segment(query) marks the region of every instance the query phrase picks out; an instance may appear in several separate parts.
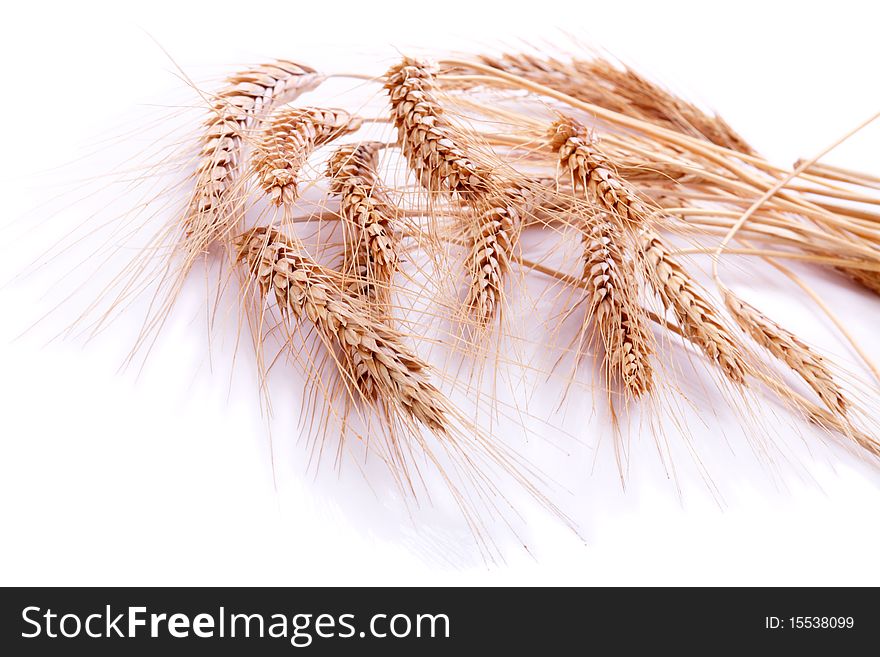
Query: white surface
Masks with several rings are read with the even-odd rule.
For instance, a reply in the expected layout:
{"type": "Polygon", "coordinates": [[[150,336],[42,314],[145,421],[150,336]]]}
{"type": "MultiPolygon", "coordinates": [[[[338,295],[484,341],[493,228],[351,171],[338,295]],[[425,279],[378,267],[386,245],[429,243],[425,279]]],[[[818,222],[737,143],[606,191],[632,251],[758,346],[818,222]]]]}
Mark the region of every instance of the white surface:
{"type": "MultiPolygon", "coordinates": [[[[293,441],[282,439],[277,491],[273,485],[264,424],[247,366],[232,385],[228,368],[209,376],[203,326],[189,314],[168,328],[141,376],[115,373],[130,346],[132,321],[119,323],[90,343],[45,340],[64,325],[41,326],[12,341],[51,306],[41,295],[50,281],[39,272],[2,287],[0,333],[0,584],[880,584],[876,555],[880,549],[880,474],[837,450],[820,448],[804,462],[809,476],[784,475],[780,489],[749,458],[718,457],[730,470],[716,473],[726,501],[719,506],[698,482],[685,482],[683,502],[656,472],[650,439],[637,445],[640,463],[624,496],[608,470],[591,476],[589,456],[568,464],[567,482],[580,482],[564,506],[579,523],[587,544],[540,511],[527,510],[529,553],[508,544],[503,565],[487,566],[472,554],[450,556],[444,548],[426,548],[428,528],[407,526],[392,503],[386,510],[351,477],[313,482],[293,441]]],[[[63,169],[92,143],[131,127],[131,109],[180,90],[174,69],[153,38],[196,80],[267,57],[286,57],[352,69],[364,61],[392,61],[396,48],[487,48],[507,43],[562,40],[558,26],[641,67],[656,78],[723,113],[724,117],[770,158],[785,164],[816,152],[880,107],[875,68],[880,56],[876,32],[880,11],[870,3],[739,3],[713,8],[704,3],[551,2],[524,4],[445,1],[442,5],[421,2],[247,3],[214,2],[84,3],[19,4],[0,26],[0,49],[8,72],[0,91],[4,130],[2,173],[4,214],[17,222],[3,231],[2,282],[18,274],[40,251],[89,217],[89,203],[53,205],[59,214],[44,222],[39,205],[53,195],[42,180],[96,174],[102,155],[63,169]],[[9,241],[25,234],[31,244],[9,241]]],[[[770,288],[757,296],[777,309],[777,316],[843,358],[851,358],[812,308],[770,288]]],[[[847,287],[835,296],[836,308],[879,359],[878,301],[847,287]]],[[[828,160],[877,173],[880,127],[874,126],[828,160]]],[[[229,354],[228,345],[214,346],[214,362],[229,354]]],[[[140,144],[115,141],[115,154],[140,144]]]]}

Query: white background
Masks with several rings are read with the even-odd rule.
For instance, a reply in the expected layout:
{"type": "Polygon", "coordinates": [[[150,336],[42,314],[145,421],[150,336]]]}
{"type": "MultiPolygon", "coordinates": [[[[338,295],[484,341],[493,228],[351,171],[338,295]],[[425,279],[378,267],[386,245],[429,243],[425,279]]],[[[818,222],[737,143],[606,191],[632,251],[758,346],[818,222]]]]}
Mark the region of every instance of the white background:
{"type": "MultiPolygon", "coordinates": [[[[725,502],[718,505],[698,484],[686,485],[684,498],[653,478],[632,482],[625,496],[608,476],[572,501],[585,541],[538,512],[529,516],[530,553],[508,545],[503,564],[425,550],[420,528],[399,528],[376,500],[350,500],[362,488],[350,481],[315,483],[296,459],[279,469],[279,488],[274,487],[258,400],[251,383],[230,390],[229,372],[210,377],[202,328],[179,322],[168,331],[142,375],[116,372],[130,345],[131,331],[110,330],[88,344],[74,340],[47,341],[62,325],[43,324],[16,338],[52,305],[43,294],[52,280],[39,273],[10,281],[50,244],[90,217],[87,200],[43,218],[40,207],[56,192],[45,180],[100,171],[100,153],[81,166],[69,164],[94,142],[120,133],[134,107],[145,107],[182,88],[165,51],[196,81],[262,58],[283,57],[357,70],[362,60],[384,64],[409,47],[482,50],[516,42],[571,42],[559,28],[630,61],[660,80],[717,110],[768,157],[784,165],[817,152],[880,107],[878,9],[868,2],[685,3],[681,2],[409,2],[211,2],[94,3],[21,3],[6,9],[0,37],[5,74],[0,90],[4,131],[0,177],[4,216],[0,306],[0,584],[405,584],[880,584],[880,472],[835,449],[806,456],[806,476],[790,476],[778,487],[747,459],[727,461],[725,502]]],[[[818,282],[872,354],[880,359],[878,300],[828,278],[818,282]]],[[[778,316],[845,360],[851,357],[812,307],[767,290],[778,316]]],[[[879,174],[880,130],[875,125],[828,160],[879,174]]],[[[638,448],[651,457],[649,440],[638,448]]]]}

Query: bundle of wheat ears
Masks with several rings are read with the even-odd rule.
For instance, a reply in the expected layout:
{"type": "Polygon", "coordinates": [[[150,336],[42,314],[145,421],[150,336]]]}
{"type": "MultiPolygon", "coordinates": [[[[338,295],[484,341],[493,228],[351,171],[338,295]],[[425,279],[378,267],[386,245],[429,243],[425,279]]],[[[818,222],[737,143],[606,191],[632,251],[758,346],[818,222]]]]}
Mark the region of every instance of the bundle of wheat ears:
{"type": "Polygon", "coordinates": [[[880,178],[820,163],[821,155],[786,168],[769,163],[719,116],[705,111],[624,66],[602,57],[564,58],[510,55],[398,60],[381,76],[319,72],[301,63],[278,60],[235,74],[220,91],[199,93],[211,103],[191,173],[192,197],[161,237],[172,247],[163,289],[166,300],[148,327],[157,328],[185,280],[204,259],[220,265],[222,288],[234,282],[263,377],[282,359],[298,363],[311,386],[308,431],[317,455],[332,451],[340,462],[353,443],[387,466],[402,491],[416,499],[423,494],[423,469],[439,473],[476,535],[485,530],[475,499],[503,515],[496,477],[508,477],[561,516],[537,473],[487,420],[461,408],[447,391],[492,380],[499,345],[518,333],[510,311],[537,278],[553,291],[561,312],[552,322],[530,318],[560,355],[549,370],[566,372],[566,399],[589,394],[609,410],[607,426],[624,479],[628,449],[619,427],[628,414],[658,409],[653,402],[673,386],[672,352],[683,352],[708,374],[734,408],[756,394],[772,399],[794,418],[872,459],[880,457],[876,382],[836,365],[768,310],[748,303],[722,277],[733,257],[766,261],[832,320],[875,379],[879,370],[825,302],[784,261],[825,270],[842,284],[880,295],[880,178]],[[301,97],[332,80],[364,91],[369,99],[343,108],[312,106],[301,97]],[[429,347],[445,351],[449,368],[430,361],[414,312],[437,329],[429,347]],[[281,352],[267,354],[271,336],[280,336],[281,352]],[[694,264],[701,256],[710,273],[694,264]]]}

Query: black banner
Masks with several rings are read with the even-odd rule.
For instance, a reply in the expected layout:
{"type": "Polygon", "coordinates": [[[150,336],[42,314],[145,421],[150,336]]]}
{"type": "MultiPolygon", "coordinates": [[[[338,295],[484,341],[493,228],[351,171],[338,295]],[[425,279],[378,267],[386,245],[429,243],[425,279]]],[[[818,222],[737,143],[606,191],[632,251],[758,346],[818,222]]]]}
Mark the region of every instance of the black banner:
{"type": "Polygon", "coordinates": [[[190,589],[144,588],[23,588],[2,590],[0,647],[6,655],[36,654],[51,655],[80,650],[89,655],[149,654],[192,655],[194,650],[211,654],[351,654],[365,649],[390,654],[448,655],[459,648],[525,651],[555,649],[593,651],[605,646],[626,654],[643,647],[674,653],[754,648],[775,649],[848,650],[873,644],[878,637],[878,607],[873,589],[560,589],[534,588],[466,589],[454,588],[212,588],[190,589]]]}

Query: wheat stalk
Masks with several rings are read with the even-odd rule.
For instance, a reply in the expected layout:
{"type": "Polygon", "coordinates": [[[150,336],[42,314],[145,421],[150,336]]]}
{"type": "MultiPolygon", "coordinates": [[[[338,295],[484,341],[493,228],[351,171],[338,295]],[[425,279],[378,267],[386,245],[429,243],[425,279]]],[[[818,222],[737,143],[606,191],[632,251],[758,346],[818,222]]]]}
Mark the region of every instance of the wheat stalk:
{"type": "Polygon", "coordinates": [[[639,300],[639,290],[631,264],[626,261],[623,246],[624,236],[618,227],[605,214],[599,214],[587,221],[583,231],[584,265],[582,277],[587,293],[588,309],[586,319],[594,323],[605,351],[604,364],[607,378],[621,381],[626,393],[633,397],[640,397],[653,389],[653,370],[649,359],[653,351],[651,338],[639,300]]]}
{"type": "Polygon", "coordinates": [[[563,117],[552,124],[548,132],[549,145],[558,155],[560,166],[570,172],[574,185],[583,187],[597,204],[622,223],[635,227],[644,225],[649,219],[652,213],[635,192],[630,184],[621,178],[607,156],[599,150],[595,140],[591,138],[584,127],[572,118],[563,117]]]}
{"type": "Polygon", "coordinates": [[[717,364],[729,379],[739,384],[744,384],[750,368],[742,357],[742,350],[737,341],[725,326],[718,312],[703,296],[697,284],[671,256],[661,237],[652,229],[647,227],[638,232],[638,241],[648,281],[654,288],[665,308],[673,313],[687,338],[697,345],[711,361],[717,364]]]}
{"type": "Polygon", "coordinates": [[[792,369],[812,388],[829,409],[844,416],[848,407],[847,401],[821,356],[815,352],[795,335],[722,286],[721,291],[724,302],[731,315],[742,329],[759,344],[792,369]]]}
{"type": "Polygon", "coordinates": [[[401,334],[374,317],[360,300],[345,291],[343,276],[301,254],[295,242],[277,230],[261,227],[252,230],[236,240],[240,260],[245,261],[263,296],[273,295],[280,309],[297,318],[306,317],[315,325],[325,342],[342,353],[350,364],[350,370],[344,372],[362,398],[369,400],[379,399],[439,434],[448,434],[450,404],[438,389],[429,381],[427,364],[405,346],[401,334]]]}
{"type": "Polygon", "coordinates": [[[397,213],[386,195],[377,173],[377,155],[384,145],[378,141],[340,146],[328,161],[327,174],[331,181],[331,191],[340,196],[340,215],[345,225],[347,234],[343,270],[353,277],[347,288],[369,301],[380,317],[388,317],[392,279],[399,263],[398,242],[394,224],[397,213]]]}
{"type": "Polygon", "coordinates": [[[255,149],[253,167],[264,191],[274,205],[291,206],[298,196],[297,178],[302,168],[315,149],[344,134],[356,131],[362,125],[362,120],[341,109],[306,107],[281,109],[270,118],[255,149]]]}
{"type": "Polygon", "coordinates": [[[185,245],[187,260],[208,248],[216,239],[226,236],[238,222],[236,203],[239,192],[240,165],[245,141],[275,107],[292,100],[302,93],[318,86],[324,78],[311,68],[283,60],[279,60],[271,64],[264,64],[229,77],[227,86],[215,96],[212,113],[202,137],[194,190],[183,220],[187,241],[185,245]]]}

